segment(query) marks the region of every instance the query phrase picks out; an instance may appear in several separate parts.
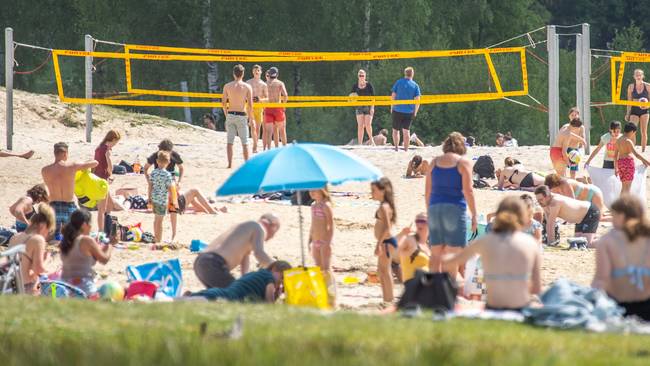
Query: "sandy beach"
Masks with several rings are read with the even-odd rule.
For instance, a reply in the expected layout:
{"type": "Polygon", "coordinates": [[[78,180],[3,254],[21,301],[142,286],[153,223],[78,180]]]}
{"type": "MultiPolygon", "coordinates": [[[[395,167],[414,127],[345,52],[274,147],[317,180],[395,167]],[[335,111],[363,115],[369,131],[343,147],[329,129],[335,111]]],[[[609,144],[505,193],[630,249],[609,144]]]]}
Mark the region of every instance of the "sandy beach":
{"type": "MultiPolygon", "coordinates": [[[[275,238],[266,244],[268,252],[295,265],[300,263],[298,214],[296,207],[279,203],[246,201],[247,197],[214,197],[215,191],[233,171],[226,168],[225,133],[211,131],[145,114],[134,114],[107,107],[96,107],[94,114],[97,126],[93,131],[93,144],[84,142],[84,106],[60,104],[55,96],[32,94],[15,90],[14,99],[14,151],[36,150],[35,156],[29,160],[10,158],[0,159],[0,206],[2,210],[0,225],[7,227],[14,223],[7,208],[30,187],[41,182],[40,169],[53,161],[52,144],[62,140],[70,144],[70,160],[91,160],[95,147],[110,128],[121,131],[123,138],[113,150],[113,162],[124,160],[132,162],[138,157],[143,163],[147,156],[156,151],[158,142],[164,138],[171,138],[184,161],[185,173],[181,191],[197,187],[204,195],[217,199],[215,205],[226,205],[229,213],[216,215],[188,214],[179,216],[179,229],[176,241],[183,248],[176,250],[151,250],[146,244],[134,249],[116,250],[107,266],[97,265],[99,278],[126,282],[125,266],[178,257],[183,265],[184,290],[196,290],[201,287],[192,270],[195,254],[188,249],[191,239],[200,239],[208,242],[230,226],[245,220],[254,220],[266,212],[274,212],[281,218],[282,226],[275,238]]],[[[342,285],[344,276],[353,276],[364,282],[366,272],[375,268],[373,225],[377,203],[370,199],[368,183],[354,183],[330,188],[334,193],[335,232],[333,261],[339,286],[339,302],[343,308],[370,309],[381,301],[381,291],[377,284],[342,285]]],[[[345,147],[377,166],[395,184],[398,230],[410,224],[416,214],[425,210],[424,193],[424,179],[403,179],[407,163],[416,153],[428,159],[440,153],[439,146],[396,152],[391,147],[345,147]]],[[[561,277],[567,277],[583,285],[590,284],[594,269],[594,251],[571,251],[553,248],[544,252],[542,271],[544,286],[561,277]]],[[[468,157],[490,154],[498,169],[506,156],[514,156],[534,171],[547,172],[551,170],[547,146],[528,146],[516,148],[477,147],[469,150],[468,157]]],[[[522,193],[487,190],[475,190],[479,212],[485,214],[493,210],[504,195],[522,193]]],[[[142,223],[143,230],[153,231],[153,215],[136,212],[117,212],[121,224],[142,223]]],[[[110,191],[131,186],[145,194],[146,183],[143,176],[116,176],[110,191]]],[[[240,145],[235,143],[235,167],[243,164],[240,145]]],[[[60,259],[55,257],[48,262],[48,269],[55,271],[60,265],[60,259]]],[[[310,217],[308,208],[303,208],[306,231],[309,227],[310,217]]],[[[0,113],[4,114],[4,89],[0,88],[0,113]]],[[[565,225],[562,229],[563,238],[573,232],[573,226],[565,225]]],[[[172,234],[167,218],[164,224],[166,241],[172,234]]],[[[352,113],[350,113],[350,129],[357,128],[352,113]]],[[[602,160],[602,153],[592,164],[599,167],[602,160]]],[[[5,136],[5,126],[2,122],[0,135],[5,136]]],[[[608,229],[601,224],[600,234],[608,229]]],[[[313,263],[308,255],[308,264],[313,263]]]]}

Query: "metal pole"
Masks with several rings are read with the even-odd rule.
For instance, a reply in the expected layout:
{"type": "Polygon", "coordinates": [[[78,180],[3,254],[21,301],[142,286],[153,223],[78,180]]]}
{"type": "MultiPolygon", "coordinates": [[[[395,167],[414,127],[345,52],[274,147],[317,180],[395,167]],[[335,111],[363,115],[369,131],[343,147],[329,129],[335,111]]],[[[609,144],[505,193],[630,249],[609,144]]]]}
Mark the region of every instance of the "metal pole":
{"type": "Polygon", "coordinates": [[[576,37],[576,52],[575,50],[576,63],[575,67],[576,71],[576,100],[575,104],[582,112],[583,108],[583,92],[582,88],[583,86],[582,79],[583,75],[582,68],[582,36],[578,34],[576,37]]]}
{"type": "MultiPolygon", "coordinates": [[[[90,56],[85,56],[85,98],[90,99],[92,98],[92,78],[93,58],[90,56]]],[[[85,118],[86,116],[86,142],[90,143],[92,138],[92,129],[93,125],[92,110],[92,104],[87,104],[85,118]]],[[[93,52],[93,38],[89,35],[85,35],[85,51],[89,52],[93,52]]]]}
{"type": "Polygon", "coordinates": [[[582,95],[583,99],[582,104],[582,113],[585,129],[585,135],[587,143],[585,149],[586,154],[590,154],[591,140],[590,141],[591,118],[591,94],[590,90],[591,66],[590,30],[590,25],[587,23],[582,23],[582,95]]]}
{"type": "Polygon", "coordinates": [[[305,262],[304,239],[303,230],[303,226],[302,203],[302,195],[303,191],[298,190],[296,191],[295,191],[297,195],[298,211],[299,215],[299,227],[300,231],[299,235],[300,241],[301,256],[302,268],[306,268],[305,262]]]}
{"type": "MultiPolygon", "coordinates": [[[[191,109],[188,107],[184,107],[184,111],[185,121],[190,124],[192,123],[191,109]]],[[[188,85],[187,81],[181,81],[180,84],[182,92],[187,93],[188,91],[188,85]]],[[[189,103],[189,97],[187,96],[183,96],[182,98],[183,102],[188,103],[189,103]]]]}
{"type": "Polygon", "coordinates": [[[12,28],[5,28],[5,76],[6,98],[6,144],[8,150],[13,150],[13,145],[12,141],[13,135],[13,77],[14,53],[13,32],[12,28]]]}
{"type": "Polygon", "coordinates": [[[559,127],[559,52],[558,37],[555,26],[547,26],[547,45],[549,61],[548,62],[548,86],[549,84],[548,98],[549,133],[550,145],[552,146],[556,138],[559,127]]]}

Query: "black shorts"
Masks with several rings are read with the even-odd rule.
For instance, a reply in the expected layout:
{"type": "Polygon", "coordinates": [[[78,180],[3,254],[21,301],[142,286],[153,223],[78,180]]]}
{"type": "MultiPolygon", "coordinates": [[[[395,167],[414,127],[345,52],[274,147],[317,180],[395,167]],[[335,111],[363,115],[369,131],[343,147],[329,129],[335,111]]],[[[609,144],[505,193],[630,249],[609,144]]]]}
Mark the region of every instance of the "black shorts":
{"type": "Polygon", "coordinates": [[[360,107],[356,107],[355,111],[356,115],[370,115],[371,107],[369,106],[358,106],[360,107]]]}
{"type": "Polygon", "coordinates": [[[230,272],[228,265],[224,258],[219,254],[212,252],[203,252],[198,255],[194,263],[194,270],[197,277],[206,288],[224,288],[231,284],[235,279],[230,272]]]}
{"type": "Polygon", "coordinates": [[[650,299],[646,299],[648,300],[633,302],[619,302],[618,304],[625,309],[625,316],[636,316],[641,319],[645,321],[650,321],[650,299]]]}
{"type": "Polygon", "coordinates": [[[640,117],[646,114],[650,113],[650,109],[642,109],[639,107],[634,106],[631,108],[630,115],[634,115],[638,117],[640,117]]]}
{"type": "Polygon", "coordinates": [[[581,222],[575,225],[575,233],[596,233],[599,224],[600,216],[600,210],[593,203],[591,205],[581,222]]]}
{"type": "Polygon", "coordinates": [[[610,160],[605,160],[604,159],[602,168],[605,169],[614,169],[614,162],[610,160]]]}
{"type": "Polygon", "coordinates": [[[409,130],[414,117],[414,113],[405,113],[394,111],[392,113],[392,129],[397,130],[405,129],[409,130]]]}

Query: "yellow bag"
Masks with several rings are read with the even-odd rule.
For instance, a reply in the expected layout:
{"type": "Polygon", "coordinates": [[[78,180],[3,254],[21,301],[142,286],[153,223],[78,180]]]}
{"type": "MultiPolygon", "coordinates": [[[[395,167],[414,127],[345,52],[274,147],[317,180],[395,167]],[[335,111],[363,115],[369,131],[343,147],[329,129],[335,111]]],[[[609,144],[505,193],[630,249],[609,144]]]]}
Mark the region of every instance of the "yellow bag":
{"type": "Polygon", "coordinates": [[[284,288],[286,295],[286,303],[290,305],[307,306],[323,309],[328,309],[328,294],[323,275],[319,267],[298,267],[284,271],[284,288]]]}
{"type": "Polygon", "coordinates": [[[81,171],[77,171],[75,175],[75,194],[80,201],[80,204],[88,208],[96,207],[97,201],[105,199],[108,193],[108,184],[106,180],[98,177],[90,172],[90,169],[81,171]]]}

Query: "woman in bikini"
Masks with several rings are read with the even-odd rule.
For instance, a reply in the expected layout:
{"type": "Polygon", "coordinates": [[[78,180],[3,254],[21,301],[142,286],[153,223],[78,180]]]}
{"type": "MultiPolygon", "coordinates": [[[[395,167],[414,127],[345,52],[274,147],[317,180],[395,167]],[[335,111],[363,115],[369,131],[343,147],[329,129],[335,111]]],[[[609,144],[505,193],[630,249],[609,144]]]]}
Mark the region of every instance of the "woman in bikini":
{"type": "Polygon", "coordinates": [[[555,173],[546,176],[543,183],[551,189],[551,192],[558,194],[581,201],[584,201],[592,203],[597,206],[601,213],[604,213],[605,208],[603,194],[601,190],[595,185],[582,183],[576,180],[564,178],[555,173]]]}
{"type": "Polygon", "coordinates": [[[331,198],[328,190],[326,188],[317,190],[312,190],[308,193],[314,201],[311,208],[312,219],[310,233],[310,248],[315,264],[322,270],[328,290],[328,299],[331,307],[335,307],[336,286],[336,282],[331,269],[332,243],[334,231],[334,225],[331,198]]]}
{"type": "Polygon", "coordinates": [[[538,294],[541,290],[541,255],[537,241],[531,236],[522,232],[526,210],[521,199],[517,197],[511,196],[502,200],[498,207],[492,231],[476,240],[459,253],[446,256],[443,261],[444,268],[452,269],[464,263],[475,255],[480,255],[484,270],[484,279],[488,287],[486,309],[497,310],[511,310],[518,311],[530,304],[532,294],[538,294]]]}
{"type": "Polygon", "coordinates": [[[429,162],[425,160],[419,155],[415,155],[411,160],[408,165],[406,174],[405,178],[417,178],[424,177],[428,173],[429,169],[429,162]]]}
{"type": "Polygon", "coordinates": [[[507,157],[504,162],[504,169],[498,172],[498,188],[502,189],[506,188],[532,191],[537,187],[544,184],[543,178],[531,171],[525,169],[523,165],[519,162],[510,157],[507,157]]]}
{"type": "Polygon", "coordinates": [[[613,224],[615,228],[601,238],[596,245],[596,268],[593,280],[592,287],[603,290],[626,310],[626,316],[634,315],[646,321],[650,321],[650,223],[643,203],[632,195],[625,194],[612,204],[613,224]]]}
{"type": "Polygon", "coordinates": [[[394,299],[393,290],[392,263],[397,260],[397,248],[398,244],[396,239],[392,234],[392,228],[396,221],[396,215],[394,197],[394,193],[391,181],[388,178],[384,177],[379,180],[371,184],[371,189],[372,199],[380,202],[380,205],[375,214],[374,234],[377,241],[374,253],[378,258],[377,272],[382,290],[383,299],[384,303],[391,303],[394,299]]]}
{"type": "Polygon", "coordinates": [[[400,259],[400,265],[402,273],[402,279],[405,283],[414,278],[416,270],[428,271],[430,252],[428,244],[429,233],[427,215],[424,213],[419,213],[415,218],[415,231],[413,234],[411,226],[404,228],[397,237],[398,243],[398,251],[400,259]]]}
{"type": "MultiPolygon", "coordinates": [[[[642,152],[645,152],[647,141],[647,130],[650,110],[646,107],[627,106],[627,112],[625,117],[625,121],[634,123],[636,125],[640,126],[641,134],[641,148],[642,152]]],[[[648,89],[648,85],[644,80],[644,74],[643,70],[637,69],[634,72],[634,83],[628,85],[627,96],[628,101],[646,102],[650,99],[650,95],[648,89]]]]}
{"type": "Polygon", "coordinates": [[[29,224],[29,219],[36,213],[34,206],[40,203],[46,203],[49,201],[47,189],[44,184],[39,184],[34,186],[26,192],[26,196],[19,198],[9,209],[11,214],[16,218],[15,227],[17,232],[24,232],[27,228],[29,224]]]}
{"type": "Polygon", "coordinates": [[[30,224],[24,232],[14,235],[9,243],[9,248],[22,243],[25,245],[25,253],[21,256],[20,263],[21,270],[24,286],[25,294],[32,295],[38,295],[39,291],[39,275],[46,272],[44,264],[47,255],[46,246],[46,239],[53,231],[55,227],[55,215],[53,209],[45,203],[41,203],[35,208],[30,220],[30,224]]]}

